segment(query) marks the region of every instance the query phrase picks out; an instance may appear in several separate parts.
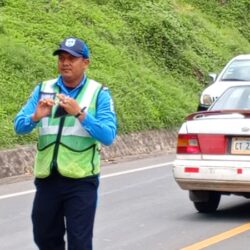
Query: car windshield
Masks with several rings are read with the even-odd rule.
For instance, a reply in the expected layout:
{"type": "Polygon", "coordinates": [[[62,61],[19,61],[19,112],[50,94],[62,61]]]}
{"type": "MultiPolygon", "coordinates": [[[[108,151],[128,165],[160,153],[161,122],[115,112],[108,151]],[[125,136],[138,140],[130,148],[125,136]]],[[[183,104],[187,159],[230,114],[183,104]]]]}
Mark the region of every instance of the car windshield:
{"type": "Polygon", "coordinates": [[[235,60],[228,66],[221,79],[223,81],[250,81],[250,59],[246,59],[244,60],[235,60]]]}
{"type": "Polygon", "coordinates": [[[209,110],[225,110],[242,109],[246,110],[249,109],[250,111],[250,85],[245,85],[247,86],[237,86],[229,88],[225,91],[215,103],[211,106],[209,110]]]}

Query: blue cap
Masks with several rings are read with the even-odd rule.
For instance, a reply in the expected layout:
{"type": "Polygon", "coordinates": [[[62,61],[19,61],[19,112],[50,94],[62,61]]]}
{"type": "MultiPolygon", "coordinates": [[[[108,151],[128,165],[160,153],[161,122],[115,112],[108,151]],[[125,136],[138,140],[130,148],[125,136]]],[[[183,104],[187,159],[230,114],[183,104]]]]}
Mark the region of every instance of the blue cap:
{"type": "Polygon", "coordinates": [[[80,57],[89,58],[89,49],[85,42],[78,38],[73,37],[69,37],[69,38],[64,39],[60,44],[58,49],[53,52],[53,54],[54,56],[59,54],[59,53],[63,51],[67,52],[76,57],[80,57]]]}

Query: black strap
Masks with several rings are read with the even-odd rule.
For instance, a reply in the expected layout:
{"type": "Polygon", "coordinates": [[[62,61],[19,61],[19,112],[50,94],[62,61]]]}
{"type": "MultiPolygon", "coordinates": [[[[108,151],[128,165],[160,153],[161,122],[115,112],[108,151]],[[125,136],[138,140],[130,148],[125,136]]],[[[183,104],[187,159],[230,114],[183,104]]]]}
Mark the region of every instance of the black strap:
{"type": "Polygon", "coordinates": [[[51,169],[53,168],[57,168],[57,160],[59,147],[62,133],[63,127],[65,120],[65,116],[61,118],[60,119],[59,127],[56,140],[54,149],[53,156],[51,164],[51,169]]]}

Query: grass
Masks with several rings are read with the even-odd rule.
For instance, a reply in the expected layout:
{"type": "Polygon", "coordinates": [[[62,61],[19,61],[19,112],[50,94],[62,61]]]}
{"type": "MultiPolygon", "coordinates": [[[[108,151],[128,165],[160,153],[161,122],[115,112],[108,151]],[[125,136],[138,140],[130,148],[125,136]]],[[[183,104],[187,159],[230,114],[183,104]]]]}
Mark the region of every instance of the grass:
{"type": "Polygon", "coordinates": [[[36,139],[36,132],[29,135],[19,136],[15,135],[13,128],[13,120],[17,112],[25,102],[38,82],[57,76],[56,58],[51,55],[53,51],[64,37],[72,35],[80,37],[86,41],[91,49],[91,63],[88,73],[89,77],[106,84],[110,89],[114,98],[118,119],[120,134],[159,128],[175,128],[179,126],[185,116],[189,113],[196,110],[200,92],[207,83],[207,76],[210,71],[219,71],[230,58],[241,53],[249,53],[250,49],[249,24],[249,11],[250,5],[247,0],[230,1],[171,0],[77,0],[73,1],[67,0],[0,0],[0,90],[0,148],[9,148],[19,144],[33,143],[36,139]]]}

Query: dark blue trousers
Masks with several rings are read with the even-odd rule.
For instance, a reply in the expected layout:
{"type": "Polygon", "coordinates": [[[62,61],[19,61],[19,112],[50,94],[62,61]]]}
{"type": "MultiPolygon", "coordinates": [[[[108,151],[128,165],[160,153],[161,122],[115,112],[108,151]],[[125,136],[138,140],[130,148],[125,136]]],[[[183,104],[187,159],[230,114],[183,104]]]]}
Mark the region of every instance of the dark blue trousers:
{"type": "Polygon", "coordinates": [[[97,193],[99,182],[98,176],[74,179],[63,177],[56,172],[49,177],[44,179],[35,179],[36,191],[33,205],[32,216],[34,240],[40,250],[66,250],[64,237],[66,232],[67,240],[68,250],[92,250],[93,229],[97,199],[97,193]]]}

